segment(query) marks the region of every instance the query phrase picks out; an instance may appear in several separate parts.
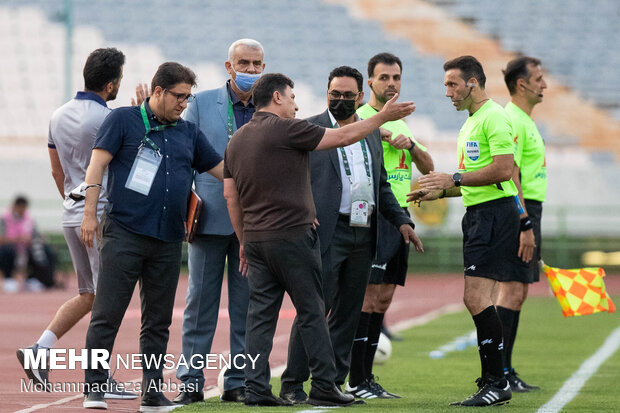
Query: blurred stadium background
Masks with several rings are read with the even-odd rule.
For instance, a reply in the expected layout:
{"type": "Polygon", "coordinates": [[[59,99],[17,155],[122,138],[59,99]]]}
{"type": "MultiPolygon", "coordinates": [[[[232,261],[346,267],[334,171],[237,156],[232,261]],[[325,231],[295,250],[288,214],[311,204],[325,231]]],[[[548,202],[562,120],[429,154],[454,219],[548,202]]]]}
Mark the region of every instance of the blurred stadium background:
{"type": "MultiPolygon", "coordinates": [[[[118,0],[0,0],[0,186],[0,209],[8,205],[17,193],[28,195],[38,226],[62,247],[60,220],[62,206],[49,171],[46,143],[49,118],[54,110],[83,88],[81,71],[86,57],[96,47],[117,47],[127,55],[122,87],[111,108],[128,104],[138,82],[149,82],[157,66],[165,60],[176,60],[196,70],[199,90],[220,86],[227,77],[224,67],[229,43],[243,37],[255,38],[265,46],[266,72],[283,72],[295,80],[301,118],[324,110],[327,75],[332,68],[344,64],[356,67],[366,76],[366,62],[376,53],[388,50],[403,59],[402,98],[415,100],[418,110],[407,120],[416,138],[428,146],[438,171],[455,170],[456,135],[467,114],[455,111],[444,95],[442,63],[447,59],[468,53],[480,58],[488,78],[487,89],[494,99],[504,105],[509,98],[500,70],[518,52],[542,59],[549,87],[544,102],[534,109],[534,117],[546,142],[549,189],[543,218],[544,258],[550,265],[565,267],[600,265],[617,272],[620,267],[620,84],[617,80],[620,61],[620,3],[616,0],[475,0],[260,0],[152,0],[145,2],[118,0]]],[[[463,209],[460,199],[450,199],[445,215],[430,203],[416,220],[428,253],[411,261],[411,272],[457,271],[461,268],[460,225],[463,209]]]]}

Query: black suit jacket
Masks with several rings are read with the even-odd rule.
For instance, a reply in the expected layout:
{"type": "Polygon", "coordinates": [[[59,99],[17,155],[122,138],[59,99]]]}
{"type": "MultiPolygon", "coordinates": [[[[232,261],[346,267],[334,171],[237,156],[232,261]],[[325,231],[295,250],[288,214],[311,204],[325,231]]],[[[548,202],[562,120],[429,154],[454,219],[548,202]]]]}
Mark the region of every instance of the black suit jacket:
{"type": "MultiPolygon", "coordinates": [[[[342,192],[341,174],[337,149],[312,151],[310,155],[311,181],[313,195],[319,223],[317,230],[320,239],[321,249],[321,254],[325,253],[331,242],[338,218],[342,192]]],[[[371,225],[373,236],[373,257],[376,253],[377,241],[377,224],[379,212],[390,222],[398,228],[403,224],[413,224],[396,199],[387,180],[387,175],[384,165],[382,145],[379,130],[377,129],[367,136],[366,140],[372,162],[372,170],[375,208],[371,218],[371,225]]],[[[333,127],[327,110],[323,113],[308,118],[308,122],[329,128],[333,127]]]]}

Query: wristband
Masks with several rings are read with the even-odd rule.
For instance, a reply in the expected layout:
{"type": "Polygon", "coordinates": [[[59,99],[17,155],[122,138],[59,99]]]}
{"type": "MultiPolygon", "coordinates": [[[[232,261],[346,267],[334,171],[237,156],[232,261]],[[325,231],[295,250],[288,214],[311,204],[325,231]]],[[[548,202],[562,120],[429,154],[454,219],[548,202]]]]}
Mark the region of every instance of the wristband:
{"type": "Polygon", "coordinates": [[[84,191],[88,190],[90,188],[95,187],[102,188],[102,185],[100,184],[88,184],[84,187],[84,191]]]}
{"type": "Polygon", "coordinates": [[[525,216],[527,217],[521,218],[520,223],[520,232],[524,232],[529,230],[533,228],[532,222],[529,217],[525,216]]]}
{"type": "Polygon", "coordinates": [[[411,145],[409,149],[408,150],[410,151],[414,149],[415,145],[415,143],[413,139],[410,139],[411,143],[411,145]]]}
{"type": "Polygon", "coordinates": [[[440,194],[439,199],[441,199],[445,197],[447,192],[446,189],[443,189],[441,195],[440,194]]]}

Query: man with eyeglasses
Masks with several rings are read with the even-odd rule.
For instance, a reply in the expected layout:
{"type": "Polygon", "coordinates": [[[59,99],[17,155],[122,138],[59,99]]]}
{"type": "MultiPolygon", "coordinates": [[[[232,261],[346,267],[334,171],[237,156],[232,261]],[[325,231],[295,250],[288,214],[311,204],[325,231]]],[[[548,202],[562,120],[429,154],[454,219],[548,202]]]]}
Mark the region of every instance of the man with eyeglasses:
{"type": "MultiPolygon", "coordinates": [[[[140,335],[140,352],[146,360],[165,356],[181,262],[181,249],[185,234],[185,222],[194,169],[222,179],[223,161],[196,125],[180,118],[188,103],[194,99],[190,89],[195,85],[195,74],[188,68],[174,62],[168,62],[159,66],[151,84],[151,95],[140,106],[118,108],[110,113],[98,131],[86,177],[86,201],[80,236],[87,247],[92,247],[96,236],[99,240],[101,265],[94,304],[86,339],[86,350],[105,349],[110,354],[119,328],[137,282],[139,281],[142,310],[142,325],[140,335]],[[99,225],[96,209],[106,167],[108,170],[109,205],[99,225]]],[[[140,412],[168,411],[180,406],[169,401],[162,393],[164,385],[161,365],[143,363],[142,398],[140,412]]],[[[85,394],[84,407],[101,409],[107,407],[102,395],[108,373],[99,366],[91,366],[85,372],[85,394]]]]}
{"type": "MultiPolygon", "coordinates": [[[[379,212],[399,229],[406,243],[413,242],[417,251],[423,251],[421,242],[414,231],[414,225],[399,205],[390,188],[383,162],[380,136],[378,128],[360,141],[344,147],[310,152],[310,162],[312,191],[317,214],[317,229],[321,248],[322,270],[322,284],[326,313],[336,366],[336,385],[343,386],[349,370],[349,358],[370,272],[372,259],[377,249],[377,221],[379,212]]],[[[328,110],[307,120],[312,123],[327,128],[340,128],[358,121],[356,111],[363,101],[362,74],[352,67],[343,66],[335,68],[329,75],[327,95],[328,110]]],[[[309,377],[308,360],[296,319],[293,325],[290,340],[287,368],[283,374],[280,397],[294,403],[301,403],[307,398],[302,385],[309,377]]]]}
{"type": "MultiPolygon", "coordinates": [[[[194,240],[188,247],[189,280],[183,324],[182,353],[188,361],[194,355],[204,355],[210,352],[218,320],[221,292],[225,265],[227,262],[228,308],[230,324],[230,350],[231,358],[244,353],[246,320],[249,296],[247,279],[239,271],[239,242],[232,227],[223,193],[223,184],[207,173],[195,175],[195,189],[204,202],[203,209],[194,240]]],[[[253,84],[260,76],[264,69],[262,44],[252,39],[240,39],[230,45],[225,66],[230,78],[222,87],[198,93],[195,101],[188,105],[185,119],[195,123],[206,136],[213,147],[222,157],[232,135],[252,118],[255,106],[250,92],[253,84]]],[[[203,400],[204,374],[200,365],[190,366],[180,365],[177,371],[177,377],[184,385],[191,384],[198,391],[188,391],[183,388],[174,401],[184,405],[203,400]]],[[[224,373],[224,390],[220,400],[227,402],[243,402],[245,394],[243,370],[232,366],[224,373]]]]}

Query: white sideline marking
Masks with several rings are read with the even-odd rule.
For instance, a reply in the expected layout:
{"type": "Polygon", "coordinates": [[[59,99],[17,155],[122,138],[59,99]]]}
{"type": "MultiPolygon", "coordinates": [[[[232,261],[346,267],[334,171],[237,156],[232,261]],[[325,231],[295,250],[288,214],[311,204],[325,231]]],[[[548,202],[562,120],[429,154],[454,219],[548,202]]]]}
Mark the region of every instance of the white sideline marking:
{"type": "MultiPolygon", "coordinates": [[[[416,326],[422,325],[434,320],[443,315],[460,311],[465,307],[461,304],[450,304],[442,307],[419,316],[408,320],[404,320],[390,327],[392,331],[401,331],[416,326]]],[[[82,393],[61,399],[50,403],[40,404],[24,409],[16,411],[15,413],[29,413],[47,408],[51,406],[61,405],[83,397],[82,393]]],[[[286,367],[286,363],[275,367],[271,369],[271,377],[280,377],[286,367]]],[[[216,387],[204,392],[205,399],[218,396],[220,395],[219,389],[216,387]]],[[[327,412],[328,410],[310,409],[298,412],[315,413],[327,412]]],[[[163,377],[177,373],[174,370],[167,370],[163,372],[163,377]]],[[[141,382],[141,377],[127,381],[136,383],[141,382]]],[[[283,339],[279,336],[274,338],[274,341],[283,339]]],[[[320,409],[325,409],[325,407],[320,407],[320,409]]]]}
{"type": "Polygon", "coordinates": [[[44,404],[38,404],[28,408],[16,411],[15,413],[28,413],[43,409],[46,409],[51,406],[60,405],[84,397],[83,394],[79,394],[68,397],[52,402],[44,404]]]}
{"type": "Polygon", "coordinates": [[[437,309],[429,312],[417,317],[399,322],[391,326],[390,330],[396,331],[396,332],[408,329],[412,327],[426,324],[434,320],[443,315],[459,312],[465,308],[463,304],[449,304],[437,309]]]}
{"type": "Polygon", "coordinates": [[[538,409],[537,413],[553,413],[558,412],[576,396],[584,385],[597,371],[603,363],[617,351],[620,346],[620,326],[609,335],[601,347],[588,359],[579,368],[563,385],[553,397],[552,399],[538,409]]]}
{"type": "Polygon", "coordinates": [[[432,358],[442,358],[448,353],[458,351],[462,351],[471,346],[477,346],[477,333],[475,329],[470,332],[463,335],[457,337],[450,342],[441,346],[435,350],[430,352],[429,356],[432,358]]]}

